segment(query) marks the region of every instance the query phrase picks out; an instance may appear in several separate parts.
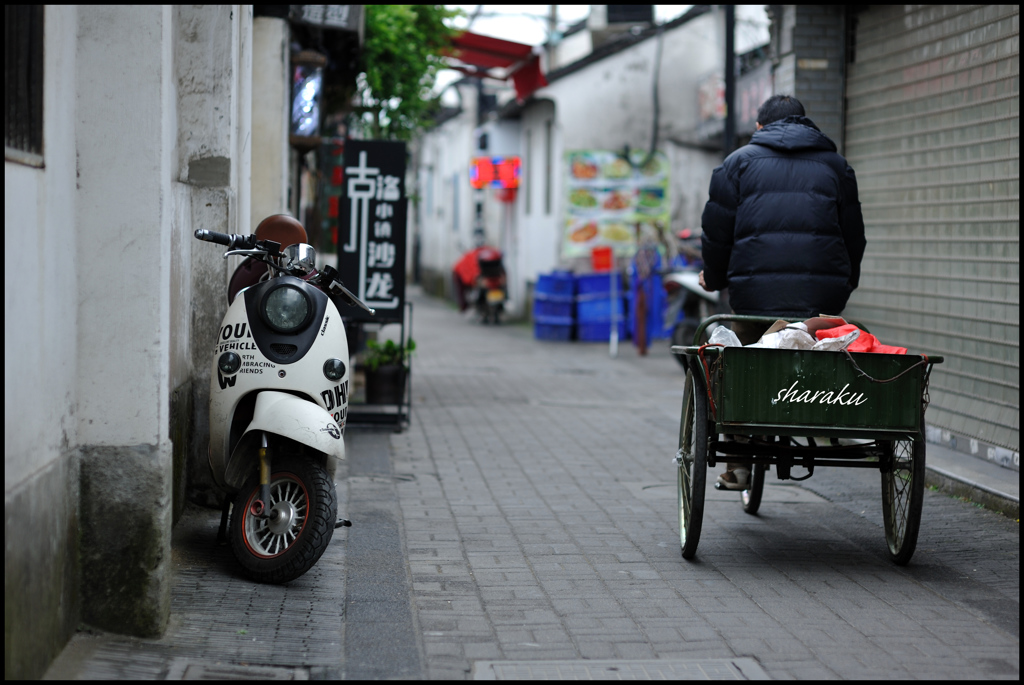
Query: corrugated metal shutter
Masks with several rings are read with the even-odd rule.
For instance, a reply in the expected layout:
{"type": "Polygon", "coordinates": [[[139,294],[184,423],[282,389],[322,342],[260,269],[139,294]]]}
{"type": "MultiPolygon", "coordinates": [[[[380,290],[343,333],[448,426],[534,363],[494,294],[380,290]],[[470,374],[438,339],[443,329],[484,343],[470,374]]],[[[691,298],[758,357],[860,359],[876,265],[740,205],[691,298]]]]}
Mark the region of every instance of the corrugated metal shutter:
{"type": "Polygon", "coordinates": [[[846,155],[857,174],[868,240],[860,289],[854,293],[846,316],[864,322],[883,342],[947,357],[932,375],[928,424],[992,444],[1019,451],[1019,7],[1015,5],[959,6],[874,6],[857,14],[853,62],[848,65],[846,155]]]}

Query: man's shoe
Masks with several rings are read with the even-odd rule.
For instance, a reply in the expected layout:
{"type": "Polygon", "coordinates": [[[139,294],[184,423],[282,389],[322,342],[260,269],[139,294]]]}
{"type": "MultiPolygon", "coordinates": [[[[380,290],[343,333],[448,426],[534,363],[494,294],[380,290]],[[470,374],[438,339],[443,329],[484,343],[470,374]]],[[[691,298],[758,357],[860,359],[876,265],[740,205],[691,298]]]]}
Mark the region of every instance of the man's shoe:
{"type": "Polygon", "coordinates": [[[749,480],[750,472],[748,468],[742,467],[728,470],[724,473],[718,476],[717,483],[726,489],[733,490],[743,490],[747,489],[749,480]]]}

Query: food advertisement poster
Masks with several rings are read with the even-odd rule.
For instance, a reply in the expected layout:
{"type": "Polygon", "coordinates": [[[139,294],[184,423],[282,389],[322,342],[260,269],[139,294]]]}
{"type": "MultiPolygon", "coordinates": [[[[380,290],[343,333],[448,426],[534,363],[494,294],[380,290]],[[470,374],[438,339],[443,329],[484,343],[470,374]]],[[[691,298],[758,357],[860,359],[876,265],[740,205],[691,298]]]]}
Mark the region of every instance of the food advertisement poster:
{"type": "Polygon", "coordinates": [[[670,214],[669,189],[669,168],[666,156],[657,151],[645,165],[646,151],[632,151],[628,160],[618,153],[604,150],[579,150],[566,152],[567,184],[567,210],[562,243],[562,258],[589,257],[594,246],[612,246],[615,256],[628,257],[635,253],[637,241],[636,227],[639,223],[642,233],[656,233],[669,225],[670,214]]]}

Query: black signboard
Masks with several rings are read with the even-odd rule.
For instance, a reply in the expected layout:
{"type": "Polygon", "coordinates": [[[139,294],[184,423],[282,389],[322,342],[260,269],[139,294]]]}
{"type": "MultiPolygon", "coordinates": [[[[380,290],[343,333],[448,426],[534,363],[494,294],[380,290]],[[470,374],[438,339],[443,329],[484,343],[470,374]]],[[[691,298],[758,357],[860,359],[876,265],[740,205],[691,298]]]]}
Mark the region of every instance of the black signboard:
{"type": "Polygon", "coordinates": [[[294,23],[324,28],[347,30],[361,33],[363,5],[290,5],[289,19],[294,23]]]}
{"type": "Polygon", "coordinates": [[[375,316],[357,307],[345,306],[340,313],[348,320],[371,322],[397,322],[402,320],[405,295],[406,223],[407,208],[405,187],[406,145],[402,142],[346,140],[344,152],[344,171],[338,221],[338,270],[344,284],[364,302],[376,311],[375,316]]]}

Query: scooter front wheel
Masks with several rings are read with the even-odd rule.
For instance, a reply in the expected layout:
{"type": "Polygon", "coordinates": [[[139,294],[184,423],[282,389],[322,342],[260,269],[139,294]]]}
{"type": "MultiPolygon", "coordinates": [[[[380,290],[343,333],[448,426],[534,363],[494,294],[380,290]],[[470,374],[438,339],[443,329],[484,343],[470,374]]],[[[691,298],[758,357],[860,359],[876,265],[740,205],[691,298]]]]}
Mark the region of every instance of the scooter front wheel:
{"type": "Polygon", "coordinates": [[[249,578],[264,583],[284,583],[295,579],[307,572],[324,553],[333,535],[338,510],[334,486],[325,468],[306,459],[288,458],[275,463],[270,486],[270,502],[263,503],[269,515],[265,517],[255,515],[253,505],[260,493],[258,477],[254,474],[235,498],[231,526],[231,545],[235,556],[249,578]]]}

